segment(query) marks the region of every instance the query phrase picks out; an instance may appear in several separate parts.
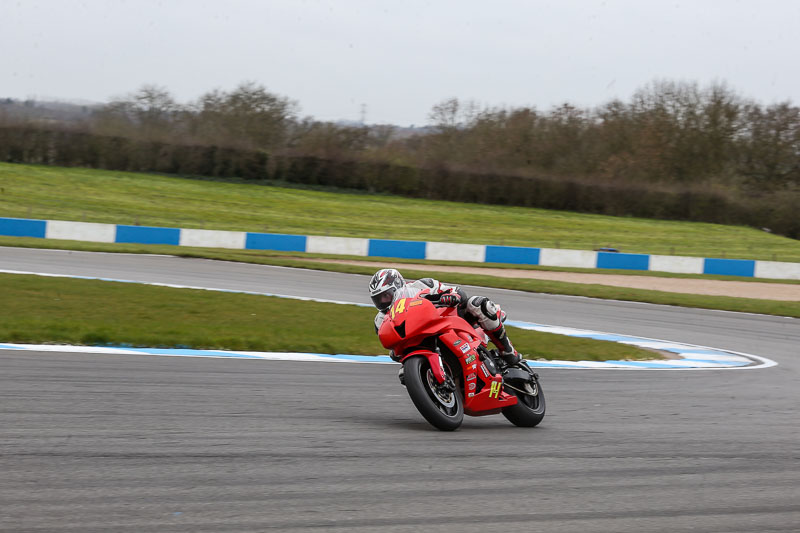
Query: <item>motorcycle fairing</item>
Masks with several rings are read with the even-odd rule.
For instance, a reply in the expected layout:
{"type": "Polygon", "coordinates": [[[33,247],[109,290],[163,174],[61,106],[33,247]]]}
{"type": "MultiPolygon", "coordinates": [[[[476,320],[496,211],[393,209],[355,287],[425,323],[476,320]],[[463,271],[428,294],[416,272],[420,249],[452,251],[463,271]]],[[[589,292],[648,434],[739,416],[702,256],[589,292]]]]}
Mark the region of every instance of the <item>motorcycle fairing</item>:
{"type": "Polygon", "coordinates": [[[385,348],[394,350],[402,362],[413,356],[423,356],[429,360],[434,377],[439,384],[444,383],[445,377],[440,354],[430,349],[419,346],[429,337],[438,336],[442,344],[457,357],[461,365],[464,379],[463,386],[465,414],[477,416],[499,413],[502,408],[516,404],[517,398],[504,392],[502,375],[488,372],[482,362],[477,348],[483,344],[478,332],[458,315],[455,308],[438,308],[425,298],[401,298],[392,305],[379,329],[379,338],[385,348]]]}
{"type": "Polygon", "coordinates": [[[502,408],[516,404],[518,400],[515,396],[503,392],[503,377],[499,374],[491,374],[483,363],[477,349],[484,343],[475,335],[479,333],[462,320],[469,329],[461,329],[441,334],[440,339],[456,356],[462,364],[464,380],[464,407],[465,413],[471,416],[481,416],[499,413],[502,408]],[[465,346],[469,347],[468,351],[463,350],[465,346]]]}

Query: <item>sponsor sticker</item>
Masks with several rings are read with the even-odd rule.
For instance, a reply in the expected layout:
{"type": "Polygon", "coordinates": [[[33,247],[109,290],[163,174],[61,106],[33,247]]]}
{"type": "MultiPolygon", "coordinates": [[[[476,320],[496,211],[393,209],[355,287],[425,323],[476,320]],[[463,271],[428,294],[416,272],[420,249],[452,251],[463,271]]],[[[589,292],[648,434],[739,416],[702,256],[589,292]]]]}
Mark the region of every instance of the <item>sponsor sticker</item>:
{"type": "Polygon", "coordinates": [[[469,352],[470,348],[469,344],[464,343],[459,349],[465,354],[468,352],[469,352]]]}
{"type": "Polygon", "coordinates": [[[466,380],[469,381],[474,380],[476,379],[476,375],[475,373],[471,373],[467,376],[466,380]]]}
{"type": "Polygon", "coordinates": [[[468,397],[474,397],[475,395],[475,393],[471,392],[469,394],[468,392],[468,397]]]}
{"type": "Polygon", "coordinates": [[[457,347],[462,344],[463,340],[459,340],[461,339],[457,340],[453,343],[454,348],[455,347],[457,347]]]}
{"type": "Polygon", "coordinates": [[[482,372],[484,376],[488,378],[490,375],[489,371],[488,370],[483,363],[482,363],[480,367],[482,372]]]}
{"type": "Polygon", "coordinates": [[[423,300],[413,300],[408,306],[408,307],[412,307],[416,306],[421,305],[423,304],[423,300]]]}
{"type": "Polygon", "coordinates": [[[465,363],[468,364],[470,364],[474,362],[475,360],[475,356],[476,355],[472,354],[465,359],[465,363]]]}
{"type": "Polygon", "coordinates": [[[468,387],[470,391],[474,391],[476,388],[476,383],[473,382],[468,385],[468,387]]]}

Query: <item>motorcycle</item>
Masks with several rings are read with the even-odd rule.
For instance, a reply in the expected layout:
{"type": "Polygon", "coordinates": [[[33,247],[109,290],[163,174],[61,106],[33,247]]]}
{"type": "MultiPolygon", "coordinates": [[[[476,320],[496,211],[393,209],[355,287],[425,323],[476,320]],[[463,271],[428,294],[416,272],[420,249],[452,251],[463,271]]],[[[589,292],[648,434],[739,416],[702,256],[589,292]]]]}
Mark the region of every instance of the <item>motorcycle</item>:
{"type": "Polygon", "coordinates": [[[533,427],[540,423],[545,413],[545,399],[538,377],[524,361],[515,366],[508,366],[495,350],[488,350],[488,338],[484,331],[471,325],[459,315],[456,308],[438,305],[438,296],[424,292],[416,297],[400,299],[393,303],[378,331],[379,338],[383,346],[393,352],[393,358],[404,365],[403,380],[412,402],[427,421],[440,430],[453,431],[461,425],[464,415],[482,416],[500,413],[516,426],[533,427]]]}

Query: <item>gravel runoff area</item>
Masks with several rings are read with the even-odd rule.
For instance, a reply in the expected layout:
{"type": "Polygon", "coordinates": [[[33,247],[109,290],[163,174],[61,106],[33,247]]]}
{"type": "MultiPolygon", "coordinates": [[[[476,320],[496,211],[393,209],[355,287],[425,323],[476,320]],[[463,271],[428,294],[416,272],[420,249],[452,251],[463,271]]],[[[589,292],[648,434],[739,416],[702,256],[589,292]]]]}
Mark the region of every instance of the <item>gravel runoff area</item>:
{"type": "Polygon", "coordinates": [[[744,281],[731,281],[690,278],[678,278],[647,276],[638,276],[534,270],[503,269],[487,267],[474,267],[400,263],[346,260],[320,259],[305,259],[308,261],[363,266],[388,267],[400,270],[416,270],[485,275],[506,278],[536,279],[584,284],[601,285],[701,295],[737,297],[781,301],[800,301],[800,284],[767,283],[744,281]]]}

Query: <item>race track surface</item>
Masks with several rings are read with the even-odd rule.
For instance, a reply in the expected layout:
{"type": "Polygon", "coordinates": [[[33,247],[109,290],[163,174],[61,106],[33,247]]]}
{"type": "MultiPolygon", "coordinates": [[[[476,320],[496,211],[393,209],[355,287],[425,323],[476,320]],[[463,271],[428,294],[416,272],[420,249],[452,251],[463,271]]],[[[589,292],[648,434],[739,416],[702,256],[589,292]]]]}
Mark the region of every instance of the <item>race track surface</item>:
{"type": "MultiPolygon", "coordinates": [[[[458,433],[440,433],[423,421],[396,380],[396,366],[22,352],[0,352],[0,531],[377,531],[546,531],[550,532],[729,531],[798,531],[800,512],[799,320],[493,290],[467,289],[496,298],[515,319],[686,342],[751,353],[775,360],[779,366],[758,370],[650,371],[541,370],[549,411],[540,427],[529,430],[512,427],[503,417],[467,418],[458,433]]],[[[54,252],[2,248],[0,269],[73,274],[364,301],[367,277],[166,257],[54,252]]]]}

